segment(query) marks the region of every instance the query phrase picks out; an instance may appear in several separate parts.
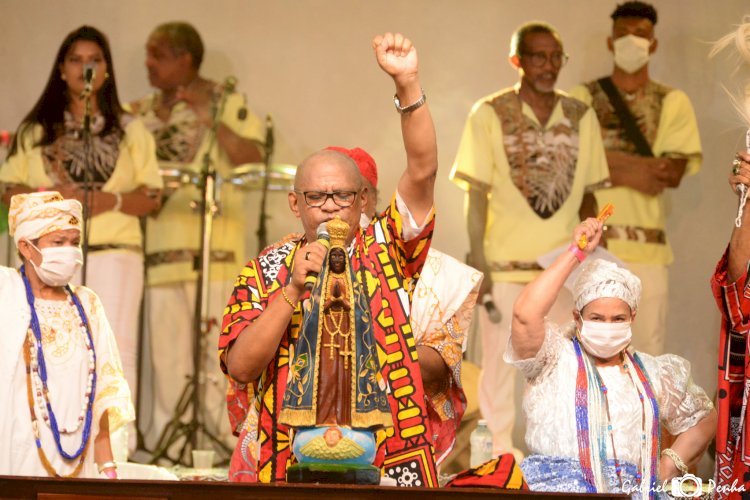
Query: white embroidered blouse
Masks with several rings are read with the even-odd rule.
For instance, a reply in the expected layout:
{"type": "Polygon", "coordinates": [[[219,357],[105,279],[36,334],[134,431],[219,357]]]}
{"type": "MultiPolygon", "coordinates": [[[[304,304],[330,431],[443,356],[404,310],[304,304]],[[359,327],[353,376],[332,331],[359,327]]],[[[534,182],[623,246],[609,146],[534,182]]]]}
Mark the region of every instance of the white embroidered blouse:
{"type": "MultiPolygon", "coordinates": [[[[562,328],[548,321],[544,343],[534,358],[518,359],[510,339],[503,359],[518,368],[528,381],[523,401],[523,409],[526,421],[526,444],[532,454],[578,458],[578,449],[575,413],[575,392],[578,364],[572,340],[572,324],[562,328]]],[[[671,434],[677,435],[695,425],[711,411],[713,404],[703,389],[692,382],[690,362],[678,356],[667,354],[655,357],[638,351],[657,398],[661,422],[671,434]]],[[[617,456],[619,460],[638,464],[641,460],[642,409],[638,393],[627,372],[617,366],[599,367],[599,374],[607,387],[611,419],[617,456]]],[[[613,458],[611,439],[607,439],[607,458],[613,458]]]]}

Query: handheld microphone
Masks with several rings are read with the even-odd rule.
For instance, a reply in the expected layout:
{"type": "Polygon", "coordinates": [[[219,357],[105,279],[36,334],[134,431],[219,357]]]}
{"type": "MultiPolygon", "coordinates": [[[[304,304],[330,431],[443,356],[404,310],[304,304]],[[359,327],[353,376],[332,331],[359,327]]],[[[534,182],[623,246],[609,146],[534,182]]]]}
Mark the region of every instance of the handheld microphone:
{"type": "Polygon", "coordinates": [[[481,302],[484,307],[488,315],[489,321],[495,324],[500,323],[502,319],[502,315],[500,311],[494,303],[492,299],[492,295],[489,293],[485,293],[482,297],[481,302]]]}
{"type": "MultiPolygon", "coordinates": [[[[327,250],[330,246],[330,236],[328,232],[326,226],[325,222],[319,225],[316,232],[317,236],[317,242],[323,244],[327,250]]],[[[308,292],[312,292],[318,278],[318,272],[310,271],[307,275],[305,282],[305,288],[308,292]]]]}
{"type": "Polygon", "coordinates": [[[92,91],[93,81],[96,76],[96,67],[95,63],[86,63],[84,66],[84,79],[85,85],[84,89],[81,94],[82,98],[88,97],[92,91]]]}

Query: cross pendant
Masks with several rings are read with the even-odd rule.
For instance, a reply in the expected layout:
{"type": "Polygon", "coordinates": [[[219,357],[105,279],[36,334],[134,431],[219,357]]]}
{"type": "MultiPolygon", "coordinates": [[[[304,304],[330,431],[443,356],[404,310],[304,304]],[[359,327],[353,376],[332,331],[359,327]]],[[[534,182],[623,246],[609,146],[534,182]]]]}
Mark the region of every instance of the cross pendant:
{"type": "Polygon", "coordinates": [[[339,355],[344,357],[344,370],[348,369],[349,359],[351,356],[352,358],[352,365],[353,363],[353,356],[355,355],[355,351],[349,350],[345,347],[340,349],[339,350],[339,355]]]}
{"type": "Polygon", "coordinates": [[[328,344],[324,344],[323,347],[328,347],[329,349],[329,359],[332,360],[334,359],[334,350],[339,350],[340,346],[336,343],[334,343],[335,341],[335,337],[334,335],[330,335],[330,341],[328,344]]]}

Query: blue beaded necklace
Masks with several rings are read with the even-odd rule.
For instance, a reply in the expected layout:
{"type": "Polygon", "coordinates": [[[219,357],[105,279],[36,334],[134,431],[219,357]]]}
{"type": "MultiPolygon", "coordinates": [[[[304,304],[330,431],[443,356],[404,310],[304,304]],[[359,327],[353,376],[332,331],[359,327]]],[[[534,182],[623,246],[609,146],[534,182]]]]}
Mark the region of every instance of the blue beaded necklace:
{"type": "MultiPolygon", "coordinates": [[[[50,400],[47,396],[48,392],[46,365],[43,352],[41,330],[35,308],[35,301],[28,278],[25,272],[25,266],[21,266],[20,271],[25,287],[27,302],[29,306],[31,315],[30,327],[36,340],[37,348],[37,357],[39,369],[39,375],[43,385],[47,409],[49,415],[50,425],[58,451],[66,459],[76,459],[83,453],[89,440],[91,428],[93,404],[96,392],[96,355],[90,327],[86,315],[78,297],[72,291],[69,285],[65,285],[65,289],[73,301],[86,332],[93,356],[94,372],[92,377],[91,392],[88,401],[81,445],[76,452],[70,454],[63,450],[56,417],[52,409],[50,400]]],[[[37,448],[42,445],[37,439],[37,448]]]]}

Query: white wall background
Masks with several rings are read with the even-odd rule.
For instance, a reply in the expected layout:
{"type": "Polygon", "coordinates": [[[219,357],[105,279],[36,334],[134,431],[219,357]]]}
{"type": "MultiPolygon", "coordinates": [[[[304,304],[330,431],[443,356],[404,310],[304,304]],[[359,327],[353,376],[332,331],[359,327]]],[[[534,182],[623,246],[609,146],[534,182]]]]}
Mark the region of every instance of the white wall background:
{"type": "MultiPolygon", "coordinates": [[[[380,165],[381,191],[392,192],[404,161],[397,116],[392,105],[392,85],[376,66],[370,45],[371,37],[386,30],[402,31],[412,38],[420,54],[422,80],[437,126],[441,167],[437,189],[438,225],[434,245],[461,259],[468,248],[463,212],[463,194],[447,180],[467,111],[477,98],[515,82],[517,76],[506,61],[509,36],[518,24],[531,19],[542,19],[558,27],[572,60],[560,74],[559,87],[566,89],[579,82],[602,76],[612,68],[605,41],[611,27],[609,16],[616,3],[612,0],[413,0],[409,1],[321,0],[159,0],[0,0],[0,129],[14,129],[39,96],[60,43],[66,34],[82,24],[91,24],[109,34],[121,98],[127,102],[150,91],[144,65],[144,47],[147,36],[156,24],[176,19],[193,23],[201,33],[207,48],[203,74],[218,80],[235,74],[251,108],[260,116],[271,113],[276,124],[277,162],[296,163],[311,152],[327,145],[360,146],[372,153],[380,165]]],[[[655,0],[661,18],[655,30],[660,43],[651,65],[653,78],[684,89],[692,99],[698,117],[705,157],[702,171],[674,192],[668,230],[677,255],[672,270],[668,349],[692,360],[696,378],[710,393],[715,387],[718,316],[707,281],[729,238],[736,201],[725,182],[735,150],[743,146],[745,125],[734,113],[720,85],[736,86],[729,76],[735,64],[724,58],[707,61],[709,43],[730,30],[750,8],[746,0],[655,0]]],[[[279,212],[270,222],[271,240],[295,229],[297,224],[287,211],[284,194],[272,194],[271,207],[279,212]]],[[[248,196],[248,218],[257,219],[257,194],[248,196]]]]}

